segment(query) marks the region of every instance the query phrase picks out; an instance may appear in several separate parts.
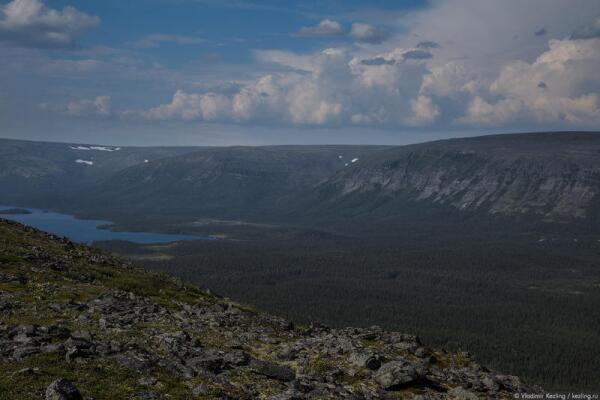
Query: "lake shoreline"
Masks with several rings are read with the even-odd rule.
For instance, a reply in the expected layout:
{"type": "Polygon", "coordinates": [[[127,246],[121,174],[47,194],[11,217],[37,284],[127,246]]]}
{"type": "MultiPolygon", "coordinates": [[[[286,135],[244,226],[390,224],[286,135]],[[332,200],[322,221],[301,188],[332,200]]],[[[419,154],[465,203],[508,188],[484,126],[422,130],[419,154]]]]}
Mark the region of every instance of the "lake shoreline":
{"type": "Polygon", "coordinates": [[[115,225],[112,221],[80,218],[76,215],[36,208],[7,205],[0,205],[0,210],[5,212],[0,214],[0,218],[13,221],[60,236],[64,236],[75,242],[90,244],[99,241],[121,240],[140,244],[167,243],[182,241],[207,240],[217,240],[214,236],[202,235],[149,232],[143,231],[135,232],[112,230],[115,225]],[[10,212],[17,209],[21,212],[10,212]]]}

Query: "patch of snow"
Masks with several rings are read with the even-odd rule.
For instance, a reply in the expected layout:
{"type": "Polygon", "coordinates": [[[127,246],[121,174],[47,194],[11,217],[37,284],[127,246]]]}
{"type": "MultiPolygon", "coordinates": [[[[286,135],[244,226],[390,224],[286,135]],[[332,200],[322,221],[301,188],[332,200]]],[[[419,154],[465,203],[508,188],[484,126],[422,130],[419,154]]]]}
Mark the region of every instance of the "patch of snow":
{"type": "Polygon", "coordinates": [[[150,161],[146,159],[145,158],[144,163],[148,163],[150,161]]]}
{"type": "Polygon", "coordinates": [[[114,148],[112,148],[104,146],[69,146],[70,149],[77,150],[83,150],[88,151],[92,150],[101,151],[111,152],[120,150],[121,148],[120,147],[114,148]]]}
{"type": "Polygon", "coordinates": [[[345,163],[346,168],[348,166],[350,165],[347,163],[345,163]]]}
{"type": "Polygon", "coordinates": [[[350,161],[353,163],[354,163],[360,160],[358,159],[360,158],[355,158],[350,161]]]}
{"type": "Polygon", "coordinates": [[[90,146],[90,149],[95,150],[102,151],[106,151],[110,152],[115,151],[117,151],[121,148],[111,148],[103,146],[90,146]]]}
{"type": "Polygon", "coordinates": [[[338,156],[339,159],[343,159],[343,156],[341,155],[338,156]]]}
{"type": "Polygon", "coordinates": [[[92,165],[94,164],[93,161],[84,160],[80,159],[78,159],[74,161],[76,162],[76,163],[88,165],[92,165]]]}

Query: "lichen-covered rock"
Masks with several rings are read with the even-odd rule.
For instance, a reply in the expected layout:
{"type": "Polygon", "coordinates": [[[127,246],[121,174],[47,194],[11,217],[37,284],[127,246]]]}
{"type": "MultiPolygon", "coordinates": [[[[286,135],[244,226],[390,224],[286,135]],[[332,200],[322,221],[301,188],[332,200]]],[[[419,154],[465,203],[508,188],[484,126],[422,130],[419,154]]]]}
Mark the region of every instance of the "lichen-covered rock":
{"type": "Polygon", "coordinates": [[[295,375],[294,371],[287,367],[273,362],[257,360],[252,360],[250,363],[250,367],[255,373],[266,376],[266,377],[283,381],[290,381],[294,379],[295,375]]]}
{"type": "Polygon", "coordinates": [[[79,391],[72,383],[65,379],[58,379],[50,384],[46,390],[45,399],[48,400],[82,400],[82,397],[79,391]]]}
{"type": "Polygon", "coordinates": [[[375,380],[386,390],[400,389],[412,384],[414,384],[424,380],[427,372],[427,367],[422,364],[416,364],[403,360],[399,361],[394,361],[384,364],[374,376],[375,380]]]}
{"type": "Polygon", "coordinates": [[[449,399],[454,400],[477,400],[479,399],[477,395],[472,392],[467,390],[462,387],[457,387],[452,389],[451,389],[448,394],[449,399]]]}

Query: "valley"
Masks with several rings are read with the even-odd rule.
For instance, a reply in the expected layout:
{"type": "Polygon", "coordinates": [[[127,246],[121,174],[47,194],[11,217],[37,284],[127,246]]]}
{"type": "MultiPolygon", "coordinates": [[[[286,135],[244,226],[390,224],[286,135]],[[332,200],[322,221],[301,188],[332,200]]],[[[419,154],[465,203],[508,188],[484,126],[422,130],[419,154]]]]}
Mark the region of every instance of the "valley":
{"type": "Polygon", "coordinates": [[[598,388],[597,367],[599,319],[595,318],[600,302],[600,244],[596,236],[562,237],[539,242],[539,236],[521,235],[514,238],[477,238],[466,235],[417,237],[390,240],[335,236],[316,233],[276,234],[272,232],[259,238],[248,236],[242,240],[221,240],[208,243],[184,242],[163,246],[146,246],[120,242],[101,242],[97,246],[127,257],[149,269],[176,275],[226,296],[256,305],[261,309],[305,323],[316,320],[337,327],[352,325],[369,326],[374,324],[414,332],[435,345],[455,351],[467,350],[475,354],[486,364],[524,377],[549,389],[598,388]]]}
{"type": "Polygon", "coordinates": [[[165,244],[95,239],[93,245],[128,258],[150,270],[166,272],[226,296],[306,324],[315,320],[337,327],[374,325],[417,333],[430,343],[454,351],[469,350],[489,365],[554,390],[598,389],[600,278],[600,222],[598,218],[600,185],[600,134],[571,132],[503,135],[440,141],[407,146],[284,146],[192,148],[125,148],[95,151],[90,164],[75,162],[97,146],[0,141],[0,185],[13,190],[0,192],[0,204],[45,208],[85,218],[114,221],[114,231],[210,236],[219,240],[178,241],[165,244]]]}
{"type": "Polygon", "coordinates": [[[146,1],[0,0],[0,400],[463,400],[600,399],[600,0],[303,0],[152,0],[146,1]]]}

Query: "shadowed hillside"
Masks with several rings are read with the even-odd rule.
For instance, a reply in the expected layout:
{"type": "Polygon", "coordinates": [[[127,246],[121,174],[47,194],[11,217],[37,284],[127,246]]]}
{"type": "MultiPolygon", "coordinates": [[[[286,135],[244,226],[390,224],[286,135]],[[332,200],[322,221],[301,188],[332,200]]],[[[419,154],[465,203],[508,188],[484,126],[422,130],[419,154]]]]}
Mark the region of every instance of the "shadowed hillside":
{"type": "Polygon", "coordinates": [[[331,329],[320,325],[296,326],[280,318],[258,312],[165,276],[146,272],[98,251],[15,224],[0,221],[0,260],[2,267],[0,274],[0,399],[37,399],[46,394],[46,399],[117,398],[147,399],[151,398],[202,399],[228,398],[245,399],[368,399],[419,398],[423,395],[433,399],[487,397],[510,398],[512,393],[535,390],[523,384],[518,378],[487,370],[465,353],[454,354],[426,347],[416,336],[386,331],[378,327],[331,329]]]}

